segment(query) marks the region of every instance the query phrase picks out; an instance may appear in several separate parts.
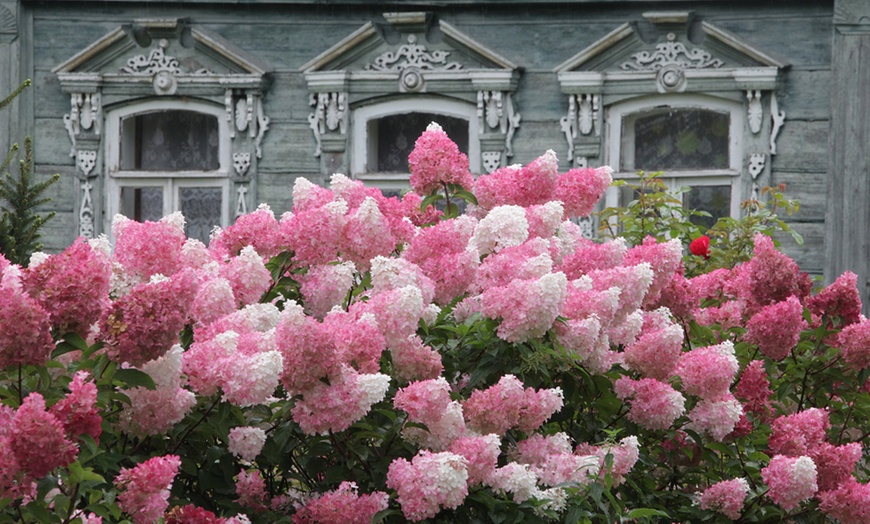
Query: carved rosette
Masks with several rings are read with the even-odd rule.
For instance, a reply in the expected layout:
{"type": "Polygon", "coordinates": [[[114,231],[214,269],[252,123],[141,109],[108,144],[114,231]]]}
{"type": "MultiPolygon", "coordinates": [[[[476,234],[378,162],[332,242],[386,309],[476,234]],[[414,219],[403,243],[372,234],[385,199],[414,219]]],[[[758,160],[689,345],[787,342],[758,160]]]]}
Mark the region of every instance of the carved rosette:
{"type": "Polygon", "coordinates": [[[333,92],[329,93],[311,93],[309,104],[314,109],[308,116],[309,125],[314,135],[316,146],[314,156],[319,157],[322,153],[322,139],[327,135],[345,138],[347,133],[347,122],[348,118],[347,103],[347,95],[343,92],[333,92]]]}

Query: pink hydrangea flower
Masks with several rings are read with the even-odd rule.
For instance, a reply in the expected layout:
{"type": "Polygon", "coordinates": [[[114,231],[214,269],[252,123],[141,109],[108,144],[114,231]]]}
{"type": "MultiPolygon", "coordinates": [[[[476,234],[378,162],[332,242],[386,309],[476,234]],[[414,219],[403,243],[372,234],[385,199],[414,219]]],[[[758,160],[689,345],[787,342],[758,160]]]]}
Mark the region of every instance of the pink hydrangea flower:
{"type": "Polygon", "coordinates": [[[423,273],[435,283],[435,303],[445,304],[464,293],[474,280],[479,261],[478,257],[466,248],[477,224],[474,219],[464,215],[456,219],[440,222],[431,227],[421,229],[403,252],[402,257],[419,266],[423,273]]]}
{"type": "Polygon", "coordinates": [[[267,270],[261,257],[252,246],[245,246],[241,251],[238,256],[231,258],[228,263],[221,266],[221,276],[229,281],[238,304],[242,306],[258,302],[265,291],[269,289],[272,282],[271,274],[267,270]]]}
{"type": "Polygon", "coordinates": [[[350,212],[343,231],[342,256],[347,260],[353,262],[360,271],[367,271],[370,267],[370,260],[379,255],[388,256],[395,248],[398,240],[390,230],[390,225],[387,219],[379,209],[375,198],[367,197],[358,207],[350,212]]]}
{"type": "Polygon", "coordinates": [[[560,388],[536,390],[532,388],[523,388],[522,382],[512,375],[505,375],[494,385],[484,390],[475,390],[462,406],[469,425],[481,434],[492,433],[503,436],[511,427],[526,432],[532,432],[563,407],[563,396],[560,388]]]}
{"type": "Polygon", "coordinates": [[[595,290],[603,291],[615,286],[620,289],[619,306],[614,316],[614,322],[619,323],[642,306],[645,297],[654,278],[654,273],[649,263],[644,262],[633,266],[622,266],[606,270],[596,270],[589,273],[595,290]]]}
{"type": "Polygon", "coordinates": [[[690,423],[688,427],[700,433],[707,433],[715,440],[721,442],[732,432],[743,414],[742,406],[729,392],[718,398],[700,400],[689,413],[690,423]]]}
{"type": "Polygon", "coordinates": [[[827,442],[823,443],[812,449],[810,455],[817,467],[818,476],[817,480],[819,491],[826,491],[835,489],[844,482],[851,478],[857,464],[862,457],[862,444],[854,442],[839,446],[835,446],[827,442]]]}
{"type": "Polygon", "coordinates": [[[857,275],[847,270],[831,284],[816,295],[807,299],[806,304],[812,313],[818,316],[841,317],[845,326],[854,323],[861,321],[862,302],[857,287],[857,275]]]}
{"type": "Polygon", "coordinates": [[[400,381],[424,380],[437,378],[444,371],[440,353],[429,346],[425,345],[418,335],[413,335],[400,343],[390,348],[393,366],[397,377],[400,381]]]}
{"type": "Polygon", "coordinates": [[[745,339],[758,345],[763,354],[775,360],[781,360],[787,356],[799,341],[801,332],[808,326],[803,317],[803,307],[796,296],[789,296],[786,300],[767,305],[750,318],[746,325],[747,329],[745,339]]]}
{"type": "Polygon", "coordinates": [[[639,458],[639,441],[635,435],[622,438],[618,443],[595,446],[584,444],[578,445],[574,451],[575,455],[586,456],[594,456],[598,458],[599,476],[602,480],[609,474],[615,486],[624,482],[626,476],[634,466],[639,458]],[[610,468],[607,467],[607,459],[610,455],[610,468]]]}
{"type": "Polygon", "coordinates": [[[235,486],[236,493],[239,497],[238,503],[245,508],[250,508],[256,511],[265,511],[267,499],[266,485],[265,481],[260,474],[259,470],[252,470],[250,473],[243,468],[237,476],[235,486]]]}
{"type": "Polygon", "coordinates": [[[405,517],[411,521],[416,522],[433,517],[442,509],[453,509],[462,504],[468,493],[466,460],[461,456],[449,452],[433,453],[422,451],[409,462],[402,458],[395,459],[390,465],[387,476],[387,486],[397,492],[400,506],[405,517]]]}
{"type": "Polygon", "coordinates": [[[51,413],[46,411],[44,398],[38,393],[30,393],[17,410],[6,431],[10,449],[19,468],[27,473],[32,479],[42,478],[56,468],[66,466],[74,461],[78,453],[78,449],[67,437],[62,423],[51,413]]]}
{"type": "Polygon", "coordinates": [[[794,509],[803,501],[813,497],[817,491],[817,475],[816,466],[812,459],[806,456],[792,457],[777,455],[771,459],[770,464],[761,470],[762,478],[769,488],[767,494],[773,501],[787,511],[794,509]]]}
{"type": "Polygon", "coordinates": [[[818,496],[820,509],[841,524],[864,524],[870,521],[870,484],[862,484],[851,477],[833,490],[820,492],[818,496]]]}
{"type": "Polygon", "coordinates": [[[312,265],[306,274],[299,277],[300,291],[304,299],[305,310],[311,315],[322,319],[333,307],[342,305],[347,298],[349,292],[354,284],[355,266],[349,262],[336,264],[312,265]]]}
{"type": "Polygon", "coordinates": [[[528,239],[529,227],[524,208],[514,205],[503,205],[493,209],[478,222],[469,244],[482,256],[499,251],[507,247],[520,245],[528,239]]]}
{"type": "Polygon", "coordinates": [[[70,393],[51,407],[50,411],[62,424],[68,437],[75,440],[80,434],[87,434],[98,442],[102,430],[101,426],[102,418],[96,409],[97,389],[93,381],[89,381],[87,372],[81,371],[76,373],[69,385],[70,393]]]}
{"type": "Polygon", "coordinates": [[[507,286],[516,280],[523,280],[536,279],[548,274],[552,273],[553,264],[549,252],[549,246],[547,241],[540,238],[533,238],[519,245],[507,247],[486,257],[477,269],[476,279],[470,291],[479,293],[491,288],[507,286]]]}
{"type": "Polygon", "coordinates": [[[653,305],[662,306],[668,308],[675,317],[682,319],[688,319],[693,318],[699,308],[700,302],[689,280],[680,272],[676,272],[667,285],[663,288],[659,300],[653,305]]]}
{"type": "Polygon", "coordinates": [[[278,222],[268,205],[262,204],[254,212],[239,216],[233,225],[212,235],[208,248],[220,259],[238,256],[241,250],[250,245],[263,257],[270,258],[280,252],[282,241],[278,222]]]}
{"type": "Polygon", "coordinates": [[[608,165],[596,168],[575,168],[559,175],[554,193],[554,198],[562,202],[565,207],[565,218],[588,216],[594,209],[595,204],[599,201],[612,182],[612,169],[608,165]]]}
{"type": "Polygon", "coordinates": [[[482,436],[472,436],[460,437],[449,446],[448,451],[465,458],[467,462],[468,480],[468,486],[486,483],[496,468],[500,451],[500,439],[495,433],[482,436]]]}
{"type": "Polygon", "coordinates": [[[219,318],[237,310],[237,303],[230,282],[224,278],[217,277],[206,280],[199,285],[194,298],[191,309],[191,317],[200,325],[210,324],[219,318]]]}
{"type": "Polygon", "coordinates": [[[232,454],[250,462],[255,459],[262,449],[266,441],[266,434],[264,430],[260,428],[248,426],[243,426],[230,429],[228,437],[228,449],[232,454]]]}
{"type": "Polygon", "coordinates": [[[599,474],[599,460],[597,456],[591,455],[576,455],[572,451],[568,436],[564,433],[558,433],[550,436],[533,435],[527,439],[518,443],[515,455],[516,462],[523,464],[528,464],[543,485],[554,486],[568,482],[583,485],[588,483],[599,474]]]}
{"type": "Polygon", "coordinates": [[[739,367],[734,351],[733,342],[727,341],[714,346],[696,348],[680,356],[676,371],[682,380],[683,391],[692,395],[696,395],[708,400],[718,398],[727,393],[739,367]]]}
{"type": "Polygon", "coordinates": [[[132,289],[130,293],[117,299],[104,313],[100,323],[100,329],[106,343],[107,354],[114,361],[139,365],[162,356],[177,342],[178,334],[187,322],[190,310],[196,291],[194,275],[187,270],[179,273],[171,278],[155,278],[150,282],[138,285],[132,289]]]}
{"type": "Polygon", "coordinates": [[[562,203],[558,201],[552,201],[544,204],[530,206],[525,208],[526,218],[529,225],[529,238],[540,238],[547,239],[555,235],[562,223],[563,211],[562,203]]]}
{"type": "Polygon", "coordinates": [[[828,415],[825,411],[817,408],[812,408],[790,415],[778,417],[771,423],[771,432],[768,445],[772,454],[783,455],[793,457],[804,455],[809,455],[826,440],[826,432],[830,427],[828,415]]]}
{"type": "Polygon", "coordinates": [[[566,297],[567,279],[563,273],[552,273],[535,280],[515,280],[503,287],[496,287],[485,290],[481,297],[481,312],[488,318],[501,319],[497,332],[499,338],[511,342],[520,342],[541,336],[552,327],[566,297]]]}
{"type": "Polygon", "coordinates": [[[554,331],[557,340],[562,347],[576,358],[581,363],[589,360],[600,346],[601,324],[596,316],[592,316],[581,320],[575,319],[569,319],[564,322],[560,322],[554,325],[554,331]]]}
{"type": "Polygon", "coordinates": [[[383,352],[386,348],[386,339],[380,331],[374,315],[365,312],[357,317],[343,311],[333,311],[324,318],[323,327],[331,334],[339,357],[343,363],[350,365],[362,373],[377,373],[380,369],[380,359],[383,352]]]}
{"type": "Polygon", "coordinates": [[[791,259],[777,250],[771,238],[760,233],[755,236],[753,257],[746,265],[745,283],[739,285],[738,290],[740,296],[758,307],[786,300],[789,296],[796,295],[799,299],[809,294],[811,283],[807,277],[803,277],[796,263],[791,259]]]}
{"type": "Polygon", "coordinates": [[[636,370],[646,377],[665,380],[671,375],[680,359],[684,335],[681,327],[675,324],[671,324],[663,328],[643,332],[637,340],[625,347],[625,364],[631,369],[636,370]]]}
{"type": "MultiPolygon", "coordinates": [[[[228,520],[216,516],[214,513],[203,508],[189,504],[184,506],[175,506],[165,515],[165,524],[228,524],[228,520]]],[[[93,522],[85,519],[82,524],[102,524],[102,519],[98,517],[101,520],[93,522]]]]}
{"type": "Polygon", "coordinates": [[[659,243],[652,237],[646,237],[641,245],[634,246],[626,252],[623,263],[628,267],[642,263],[648,263],[653,272],[653,277],[648,290],[644,298],[644,305],[650,307],[659,300],[662,290],[668,285],[674,274],[682,270],[682,246],[677,238],[666,242],[659,243]]]}
{"type": "Polygon", "coordinates": [[[155,381],[156,389],[152,390],[143,387],[121,390],[130,400],[131,404],[120,413],[119,427],[123,432],[136,436],[156,435],[165,433],[183,418],[197,402],[194,393],[182,387],[182,348],[177,344],[163,356],[142,366],[140,370],[148,374],[155,381]]]}
{"type": "Polygon", "coordinates": [[[373,295],[368,302],[357,302],[351,306],[350,313],[359,317],[366,314],[373,315],[381,332],[385,339],[388,347],[400,346],[410,336],[415,335],[420,319],[424,316],[425,306],[421,290],[417,286],[409,285],[401,288],[394,289],[373,295]]]}
{"type": "Polygon", "coordinates": [[[60,254],[51,256],[36,266],[25,271],[23,282],[25,290],[48,312],[53,328],[61,333],[73,332],[85,337],[92,324],[98,321],[103,311],[109,304],[109,295],[112,267],[107,254],[93,247],[81,237],[60,254]]]}
{"type": "Polygon", "coordinates": [[[284,245],[294,252],[294,260],[301,266],[319,264],[326,264],[337,259],[338,255],[343,249],[343,232],[347,222],[348,205],[344,200],[330,202],[315,208],[299,210],[294,213],[285,213],[281,218],[279,225],[284,245]]]}
{"type": "Polygon", "coordinates": [[[748,364],[741,375],[734,391],[736,397],[744,401],[744,410],[756,414],[765,422],[772,412],[772,408],[770,404],[770,397],[772,393],[764,366],[764,362],[760,360],[754,360],[748,364]]]}
{"type": "Polygon", "coordinates": [[[702,509],[716,511],[724,515],[732,520],[736,520],[740,517],[746,497],[749,492],[749,485],[746,479],[738,478],[737,479],[725,480],[712,485],[699,495],[698,500],[699,505],[702,509]]]}
{"type": "Polygon", "coordinates": [[[439,124],[432,122],[416,141],[415,146],[408,159],[411,173],[410,178],[410,183],[415,192],[421,195],[426,196],[440,190],[447,184],[457,185],[469,191],[473,186],[474,181],[469,169],[468,157],[459,151],[458,146],[448,137],[439,124]]]}
{"type": "Polygon", "coordinates": [[[305,433],[311,435],[343,431],[368,413],[372,406],[383,399],[389,387],[390,377],[382,374],[360,374],[346,365],[339,376],[333,377],[328,385],[318,381],[314,386],[304,391],[302,399],[297,401],[291,411],[293,418],[305,433]]]}
{"type": "Polygon", "coordinates": [[[387,493],[378,491],[368,494],[359,495],[356,483],[343,481],[337,489],[312,498],[292,516],[294,524],[306,524],[310,523],[329,524],[369,524],[378,512],[384,510],[388,507],[389,497],[387,493]]]}
{"type": "Polygon", "coordinates": [[[334,200],[335,196],[331,190],[314,184],[304,177],[299,177],[295,180],[292,192],[293,207],[293,211],[297,213],[308,210],[319,208],[334,200]]]}
{"type": "Polygon", "coordinates": [[[614,383],[614,392],[621,401],[632,400],[627,418],[648,430],[665,429],[671,426],[676,419],[685,413],[685,399],[682,394],[675,390],[669,384],[650,378],[646,378],[636,381],[624,375],[614,383]]]}
{"type": "Polygon", "coordinates": [[[430,420],[426,425],[426,429],[420,427],[408,426],[403,428],[402,435],[405,440],[419,447],[435,451],[442,451],[448,449],[451,444],[461,437],[469,435],[463,415],[462,407],[458,401],[452,401],[447,405],[442,414],[437,420],[430,420]]]}
{"type": "Polygon", "coordinates": [[[3,279],[0,285],[0,324],[3,328],[0,332],[0,369],[18,365],[42,365],[48,360],[50,352],[55,346],[50,332],[50,317],[48,312],[35,300],[21,290],[18,274],[18,266],[9,265],[3,274],[3,279]]]}
{"type": "Polygon", "coordinates": [[[627,249],[625,241],[622,237],[599,244],[585,239],[579,240],[579,244],[573,253],[566,255],[558,269],[566,273],[569,279],[573,280],[593,271],[611,269],[622,265],[627,249]]]}
{"type": "Polygon", "coordinates": [[[451,401],[450,394],[450,386],[442,376],[434,379],[413,382],[404,388],[399,389],[396,393],[393,402],[394,407],[408,412],[409,420],[428,425],[441,418],[451,401]]]}
{"type": "Polygon", "coordinates": [[[112,232],[115,239],[115,259],[132,278],[137,282],[146,282],[154,275],[172,276],[181,269],[181,255],[186,239],[184,231],[184,219],[179,211],[156,221],[137,222],[116,214],[112,227],[112,232]]]}
{"type": "Polygon", "coordinates": [[[341,359],[334,339],[328,329],[311,317],[304,316],[300,306],[293,304],[286,304],[275,333],[278,349],[283,357],[284,370],[280,378],[289,394],[296,394],[320,384],[320,379],[338,374],[341,368],[341,359]]]}
{"type": "Polygon", "coordinates": [[[121,510],[130,515],[135,524],[152,524],[163,516],[168,506],[169,491],[182,461],[176,455],[167,455],[152,458],[137,465],[133,468],[122,468],[115,480],[115,484],[120,492],[117,500],[121,510]]]}
{"type": "Polygon", "coordinates": [[[837,337],[836,346],[840,348],[844,359],[850,368],[856,370],[860,370],[870,365],[870,320],[862,318],[860,321],[848,325],[841,331],[837,337]]]}

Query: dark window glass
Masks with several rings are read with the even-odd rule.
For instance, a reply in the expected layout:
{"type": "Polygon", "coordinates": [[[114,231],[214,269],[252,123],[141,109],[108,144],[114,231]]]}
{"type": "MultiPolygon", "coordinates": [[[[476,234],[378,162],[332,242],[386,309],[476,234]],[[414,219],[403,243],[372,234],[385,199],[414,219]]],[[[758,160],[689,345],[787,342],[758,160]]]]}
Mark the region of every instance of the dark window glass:
{"type": "Polygon", "coordinates": [[[223,206],[222,199],[222,189],[218,187],[179,187],[180,197],[180,210],[185,218],[185,232],[188,237],[201,240],[204,244],[208,245],[211,232],[215,226],[220,225],[223,206]]]}
{"type": "Polygon", "coordinates": [[[719,218],[730,216],[731,198],[731,187],[727,185],[719,185],[715,186],[693,186],[690,191],[684,194],[684,204],[686,208],[691,209],[709,212],[712,216],[710,217],[692,217],[691,221],[696,224],[703,227],[709,228],[713,226],[719,218]]]}
{"type": "Polygon", "coordinates": [[[139,222],[150,221],[158,221],[163,215],[163,187],[144,186],[146,187],[122,187],[120,191],[121,193],[121,207],[120,212],[125,216],[139,222]]]}
{"type": "Polygon", "coordinates": [[[408,173],[408,157],[413,150],[416,140],[426,129],[431,122],[437,122],[463,153],[468,154],[468,120],[430,113],[408,113],[386,116],[369,123],[370,154],[367,168],[368,172],[381,172],[408,173]],[[372,158],[372,152],[376,153],[376,158],[372,158]]]}
{"type": "Polygon", "coordinates": [[[163,111],[134,115],[123,120],[121,146],[121,168],[127,170],[156,171],[212,171],[219,168],[219,134],[217,117],[191,111],[163,111]]]}
{"type": "Polygon", "coordinates": [[[722,113],[708,110],[693,109],[660,108],[638,115],[634,115],[626,119],[624,132],[630,144],[623,140],[623,171],[675,171],[721,169],[729,169],[729,113],[722,113]]]}

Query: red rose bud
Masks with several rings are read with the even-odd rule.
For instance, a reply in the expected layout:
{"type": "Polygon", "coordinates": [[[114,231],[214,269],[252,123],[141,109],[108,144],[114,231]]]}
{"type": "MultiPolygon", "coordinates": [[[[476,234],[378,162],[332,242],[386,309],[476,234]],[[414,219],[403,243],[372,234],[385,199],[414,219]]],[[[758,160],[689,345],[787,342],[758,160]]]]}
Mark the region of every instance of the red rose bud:
{"type": "Polygon", "coordinates": [[[710,255],[709,245],[710,241],[709,237],[705,235],[700,237],[693,240],[690,244],[689,249],[691,253],[697,256],[702,256],[706,259],[708,259],[710,255]]]}

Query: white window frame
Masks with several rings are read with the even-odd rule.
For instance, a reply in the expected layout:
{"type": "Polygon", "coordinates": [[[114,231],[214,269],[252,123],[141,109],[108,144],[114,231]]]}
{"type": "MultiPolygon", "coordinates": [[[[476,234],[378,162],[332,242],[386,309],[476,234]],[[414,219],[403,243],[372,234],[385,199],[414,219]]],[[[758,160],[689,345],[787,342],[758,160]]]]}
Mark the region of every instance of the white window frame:
{"type": "Polygon", "coordinates": [[[430,113],[468,120],[468,156],[472,173],[480,174],[480,155],[479,122],[476,104],[462,102],[435,97],[416,97],[393,100],[362,106],[352,111],[351,160],[350,164],[353,177],[362,181],[368,186],[384,190],[398,191],[409,189],[409,173],[371,173],[367,171],[368,159],[375,146],[369,139],[368,127],[370,122],[388,116],[411,113],[430,113]]]}
{"type": "MultiPolygon", "coordinates": [[[[619,179],[630,181],[638,179],[635,172],[618,171],[622,166],[621,158],[623,135],[623,120],[627,117],[648,111],[664,108],[685,109],[700,109],[729,114],[729,160],[727,169],[698,170],[666,172],[662,179],[669,190],[676,191],[682,187],[722,185],[731,185],[730,216],[739,219],[742,190],[741,167],[743,155],[743,138],[745,109],[741,103],[725,99],[707,96],[690,94],[683,94],[646,96],[615,104],[607,108],[605,119],[607,141],[606,154],[606,162],[617,170],[612,175],[615,181],[619,179]]],[[[612,187],[607,190],[605,200],[607,207],[615,207],[619,205],[619,188],[612,187]]]]}
{"type": "Polygon", "coordinates": [[[106,116],[105,141],[107,210],[105,231],[110,231],[112,218],[121,211],[120,195],[122,187],[163,187],[163,216],[180,210],[180,196],[179,189],[185,187],[220,187],[222,196],[221,227],[227,227],[230,219],[230,194],[231,144],[229,124],[226,119],[226,113],[224,107],[192,100],[171,99],[173,100],[152,100],[128,105],[109,111],[106,116]],[[218,169],[210,171],[144,171],[120,169],[121,130],[123,120],[136,115],[164,111],[191,111],[216,117],[218,124],[219,143],[218,148],[218,169]]]}

